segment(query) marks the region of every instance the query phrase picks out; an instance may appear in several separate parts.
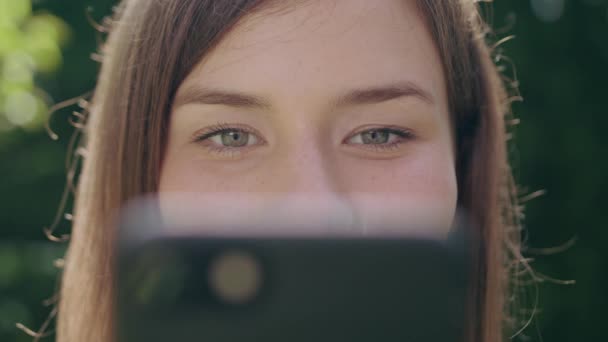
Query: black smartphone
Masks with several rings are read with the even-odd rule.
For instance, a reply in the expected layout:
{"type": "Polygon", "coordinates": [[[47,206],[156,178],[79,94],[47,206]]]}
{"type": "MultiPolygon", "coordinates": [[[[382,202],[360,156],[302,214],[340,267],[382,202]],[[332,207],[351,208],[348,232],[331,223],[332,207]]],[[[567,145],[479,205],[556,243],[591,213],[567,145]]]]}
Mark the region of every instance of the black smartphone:
{"type": "MultiPolygon", "coordinates": [[[[287,237],[203,236],[195,234],[156,234],[143,238],[131,238],[119,244],[116,283],[118,296],[116,322],[118,342],[193,341],[226,342],[261,341],[267,342],[404,341],[461,341],[465,324],[464,309],[468,283],[467,244],[463,234],[453,234],[446,240],[406,237],[287,237]]],[[[153,220],[147,220],[144,225],[161,224],[153,220]]],[[[139,224],[131,220],[127,225],[139,224]]]]}

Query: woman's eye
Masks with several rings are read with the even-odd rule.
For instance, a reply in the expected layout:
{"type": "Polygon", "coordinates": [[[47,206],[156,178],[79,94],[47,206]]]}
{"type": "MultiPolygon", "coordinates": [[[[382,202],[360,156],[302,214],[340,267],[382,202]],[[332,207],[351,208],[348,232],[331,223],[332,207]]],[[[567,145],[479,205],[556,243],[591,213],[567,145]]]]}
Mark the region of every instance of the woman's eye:
{"type": "Polygon", "coordinates": [[[210,151],[217,154],[223,154],[227,153],[232,154],[238,153],[243,149],[259,144],[260,140],[255,132],[249,129],[236,127],[231,127],[225,124],[219,124],[205,130],[201,133],[197,134],[195,138],[195,142],[200,143],[210,151]]]}
{"type": "Polygon", "coordinates": [[[218,145],[226,147],[236,148],[250,145],[250,143],[255,144],[257,141],[256,137],[248,132],[240,130],[233,130],[229,131],[220,132],[209,138],[213,142],[218,145]]]}
{"type": "MultiPolygon", "coordinates": [[[[205,130],[195,137],[195,142],[200,143],[212,153],[225,155],[236,156],[249,147],[260,144],[262,139],[251,129],[230,126],[226,124],[219,124],[205,130]]],[[[415,137],[412,132],[403,128],[393,127],[384,127],[382,128],[375,128],[362,131],[346,139],[347,144],[357,145],[376,150],[388,150],[395,149],[407,141],[415,137]]]]}
{"type": "Polygon", "coordinates": [[[378,149],[395,148],[414,137],[411,131],[400,128],[375,128],[360,132],[348,139],[347,142],[351,144],[360,145],[371,148],[378,149]]]}

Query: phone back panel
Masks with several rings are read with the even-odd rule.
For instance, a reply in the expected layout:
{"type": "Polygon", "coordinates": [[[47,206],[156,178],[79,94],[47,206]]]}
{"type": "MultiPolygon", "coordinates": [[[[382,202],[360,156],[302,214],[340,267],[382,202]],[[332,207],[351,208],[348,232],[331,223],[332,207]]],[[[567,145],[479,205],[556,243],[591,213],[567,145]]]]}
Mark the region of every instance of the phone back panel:
{"type": "Polygon", "coordinates": [[[303,239],[174,237],[155,239],[129,245],[120,251],[118,269],[117,329],[119,342],[190,341],[228,342],[255,341],[273,342],[346,341],[353,342],[388,341],[461,341],[465,321],[464,308],[467,285],[466,246],[460,243],[419,239],[307,238],[303,239]]]}

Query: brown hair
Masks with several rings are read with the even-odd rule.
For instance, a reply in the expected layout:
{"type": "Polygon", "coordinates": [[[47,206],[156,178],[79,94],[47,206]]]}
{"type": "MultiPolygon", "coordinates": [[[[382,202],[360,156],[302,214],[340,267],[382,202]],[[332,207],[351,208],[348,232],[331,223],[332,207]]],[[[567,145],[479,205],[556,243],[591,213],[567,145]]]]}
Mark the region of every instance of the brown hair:
{"type": "MultiPolygon", "coordinates": [[[[86,151],[76,196],[74,222],[63,274],[59,308],[57,337],[59,342],[109,341],[113,338],[112,313],[114,296],[112,272],[114,232],[111,228],[114,212],[132,197],[156,191],[167,137],[168,115],[177,88],[191,70],[243,16],[280,2],[264,0],[168,0],[162,1],[124,0],[110,22],[110,35],[102,50],[103,63],[98,84],[95,90],[84,131],[85,140],[80,144],[86,151]]],[[[518,219],[515,209],[514,186],[507,160],[505,116],[509,113],[506,92],[485,40],[487,31],[475,0],[416,0],[438,47],[445,71],[449,101],[457,142],[458,205],[469,213],[476,229],[472,232],[477,242],[471,252],[474,278],[469,292],[467,342],[496,342],[503,339],[505,318],[510,316],[504,299],[508,293],[509,265],[520,257],[518,219]]],[[[281,6],[290,6],[281,0],[281,6]]]]}

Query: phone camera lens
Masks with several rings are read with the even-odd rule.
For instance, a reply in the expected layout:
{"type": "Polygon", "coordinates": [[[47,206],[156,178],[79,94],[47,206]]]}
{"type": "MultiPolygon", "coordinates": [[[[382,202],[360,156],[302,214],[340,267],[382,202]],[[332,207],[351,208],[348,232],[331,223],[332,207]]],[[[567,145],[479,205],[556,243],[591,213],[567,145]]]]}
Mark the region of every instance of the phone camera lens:
{"type": "Polygon", "coordinates": [[[221,253],[211,261],[208,277],[210,288],[214,293],[222,302],[236,305],[245,304],[253,300],[260,290],[262,283],[262,270],[260,264],[255,256],[245,251],[235,250],[221,253]]]}

